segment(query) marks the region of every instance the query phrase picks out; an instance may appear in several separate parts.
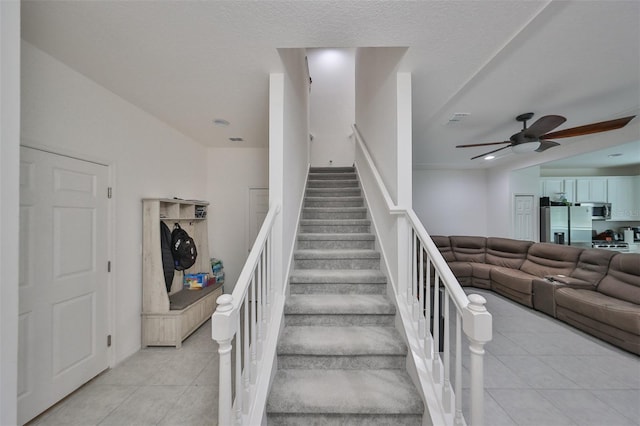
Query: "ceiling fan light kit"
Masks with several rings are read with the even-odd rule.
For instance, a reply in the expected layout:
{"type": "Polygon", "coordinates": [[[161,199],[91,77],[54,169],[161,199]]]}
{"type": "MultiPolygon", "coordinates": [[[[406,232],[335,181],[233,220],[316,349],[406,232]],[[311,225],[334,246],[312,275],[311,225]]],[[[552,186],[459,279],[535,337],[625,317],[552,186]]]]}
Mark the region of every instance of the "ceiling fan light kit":
{"type": "Polygon", "coordinates": [[[519,132],[512,135],[509,140],[505,141],[474,144],[458,145],[455,148],[462,148],[495,145],[506,145],[491,151],[472,157],[471,160],[482,157],[485,158],[499,151],[510,148],[513,153],[520,154],[532,152],[542,152],[550,148],[561,145],[559,143],[548,139],[555,139],[580,136],[595,133],[604,132],[621,128],[627,125],[636,115],[571,128],[549,133],[549,132],[562,124],[566,121],[565,117],[557,115],[551,115],[543,116],[527,128],[527,121],[533,117],[534,113],[530,112],[516,116],[516,120],[523,123],[523,129],[519,132]]]}

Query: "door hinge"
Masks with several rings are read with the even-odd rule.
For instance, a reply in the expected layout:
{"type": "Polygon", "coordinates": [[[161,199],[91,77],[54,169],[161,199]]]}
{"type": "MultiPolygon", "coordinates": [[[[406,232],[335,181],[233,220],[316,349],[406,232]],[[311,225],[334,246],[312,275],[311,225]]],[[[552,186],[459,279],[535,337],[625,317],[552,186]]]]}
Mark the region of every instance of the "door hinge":
{"type": "Polygon", "coordinates": [[[111,272],[111,261],[108,261],[107,266],[107,272],[111,272]]]}
{"type": "Polygon", "coordinates": [[[107,347],[111,347],[112,341],[112,337],[113,336],[109,335],[107,337],[107,347]]]}
{"type": "Polygon", "coordinates": [[[112,187],[108,187],[107,194],[108,199],[111,199],[112,197],[112,187]]]}

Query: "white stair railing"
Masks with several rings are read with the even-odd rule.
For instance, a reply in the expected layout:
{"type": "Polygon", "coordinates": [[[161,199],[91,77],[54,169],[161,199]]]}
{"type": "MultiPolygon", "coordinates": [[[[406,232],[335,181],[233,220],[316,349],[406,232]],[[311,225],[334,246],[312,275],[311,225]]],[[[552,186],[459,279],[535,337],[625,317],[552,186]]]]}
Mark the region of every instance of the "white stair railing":
{"type": "Polygon", "coordinates": [[[486,300],[482,296],[474,294],[467,296],[413,210],[399,207],[394,204],[373,161],[364,141],[356,126],[353,126],[356,143],[356,169],[362,185],[383,256],[388,264],[396,264],[397,270],[389,270],[390,279],[404,332],[408,342],[415,370],[417,383],[424,397],[426,408],[433,424],[465,424],[482,425],[484,421],[484,388],[483,367],[484,345],[492,339],[492,317],[485,307],[486,300]],[[462,347],[463,337],[469,341],[470,372],[470,419],[465,419],[462,410],[462,347]],[[389,229],[394,229],[395,234],[390,236],[389,229]]]}
{"type": "Polygon", "coordinates": [[[275,287],[272,275],[274,260],[282,257],[282,253],[274,253],[272,241],[275,219],[280,213],[280,206],[269,210],[237,282],[232,294],[224,294],[217,299],[218,306],[212,317],[212,338],[218,343],[220,360],[219,373],[219,396],[218,425],[249,424],[260,424],[263,416],[283,306],[282,290],[275,287]]]}

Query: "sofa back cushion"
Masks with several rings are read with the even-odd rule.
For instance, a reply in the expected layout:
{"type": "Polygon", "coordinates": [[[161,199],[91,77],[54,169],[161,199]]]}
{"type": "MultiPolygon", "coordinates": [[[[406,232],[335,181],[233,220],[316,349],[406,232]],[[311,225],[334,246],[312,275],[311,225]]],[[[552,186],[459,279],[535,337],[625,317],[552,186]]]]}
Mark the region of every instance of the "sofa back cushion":
{"type": "Polygon", "coordinates": [[[583,249],[575,247],[548,243],[534,243],[529,249],[525,260],[520,268],[521,271],[540,277],[544,277],[548,275],[555,275],[559,274],[568,275],[575,269],[579,256],[583,249]]]}
{"type": "Polygon", "coordinates": [[[576,268],[571,274],[571,277],[583,280],[591,283],[595,286],[600,282],[607,272],[611,259],[616,253],[615,251],[599,249],[585,249],[580,255],[576,268]]]}
{"type": "Polygon", "coordinates": [[[451,246],[450,241],[448,236],[432,236],[431,238],[436,246],[439,250],[443,257],[446,262],[452,262],[456,260],[451,246]]]}
{"type": "Polygon", "coordinates": [[[611,260],[607,273],[598,286],[597,291],[606,295],[640,305],[640,253],[616,253],[611,260]]]}
{"type": "Polygon", "coordinates": [[[486,258],[486,263],[515,269],[519,269],[526,258],[529,247],[534,243],[531,241],[526,241],[502,238],[494,237],[487,237],[486,258]]]}
{"type": "Polygon", "coordinates": [[[456,261],[472,262],[485,263],[486,237],[474,236],[451,236],[449,237],[456,261]]]}

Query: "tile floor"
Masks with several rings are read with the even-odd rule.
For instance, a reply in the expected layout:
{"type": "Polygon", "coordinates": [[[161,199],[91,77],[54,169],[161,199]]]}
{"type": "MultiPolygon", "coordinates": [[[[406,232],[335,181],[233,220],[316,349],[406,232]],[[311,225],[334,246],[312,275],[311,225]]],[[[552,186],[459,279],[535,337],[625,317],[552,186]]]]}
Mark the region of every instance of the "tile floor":
{"type": "MultiPolygon", "coordinates": [[[[509,301],[491,292],[471,289],[485,297],[494,321],[494,339],[486,346],[485,371],[485,424],[489,426],[500,425],[597,425],[601,426],[640,425],[640,358],[591,337],[547,316],[509,301]]],[[[143,349],[113,369],[101,375],[36,419],[32,424],[43,425],[213,425],[217,424],[218,367],[217,346],[210,338],[210,323],[208,322],[185,341],[182,348],[153,348],[143,349]]]]}

